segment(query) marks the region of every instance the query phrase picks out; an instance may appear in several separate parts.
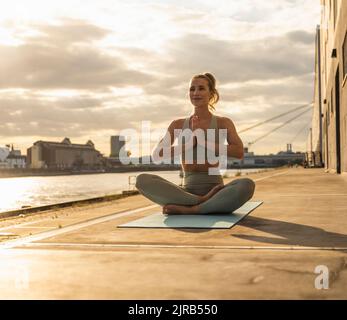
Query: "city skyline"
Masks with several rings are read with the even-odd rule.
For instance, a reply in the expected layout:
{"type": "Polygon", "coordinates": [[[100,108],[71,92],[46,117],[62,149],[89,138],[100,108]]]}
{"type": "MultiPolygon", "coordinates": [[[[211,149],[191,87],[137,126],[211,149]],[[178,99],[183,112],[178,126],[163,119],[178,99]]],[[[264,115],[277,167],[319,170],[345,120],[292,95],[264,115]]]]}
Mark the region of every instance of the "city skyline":
{"type": "MultiPolygon", "coordinates": [[[[27,156],[27,150],[31,147],[36,143],[40,141],[44,142],[55,143],[62,143],[62,141],[47,141],[39,140],[39,141],[35,141],[23,152],[17,148],[14,144],[8,144],[4,146],[4,147],[0,145],[0,149],[3,150],[7,149],[9,154],[11,152],[22,152],[21,155],[27,156]]],[[[244,146],[245,152],[248,151],[249,154],[260,155],[275,155],[279,153],[286,152],[299,153],[302,151],[294,150],[293,151],[292,144],[286,144],[286,146],[279,150],[272,153],[264,154],[260,154],[256,153],[246,146],[244,146]]],[[[151,152],[140,152],[135,154],[135,156],[129,155],[129,159],[145,157],[145,158],[153,156],[151,152]]],[[[112,155],[112,144],[110,141],[109,152],[105,153],[100,152],[102,156],[108,158],[117,157],[119,156],[112,155]]],[[[84,146],[93,141],[89,140],[85,143],[83,143],[74,141],[70,141],[72,144],[84,146]]],[[[130,151],[129,145],[125,144],[121,146],[125,151],[130,151]]],[[[95,147],[95,151],[100,151],[96,145],[95,147]]],[[[68,137],[66,137],[62,140],[71,139],[68,137]]],[[[113,136],[109,138],[119,137],[117,136],[113,136]]]]}
{"type": "MultiPolygon", "coordinates": [[[[97,4],[90,1],[62,1],[50,3],[34,0],[27,4],[15,0],[0,10],[0,50],[2,57],[0,64],[0,102],[3,120],[0,126],[0,145],[13,144],[24,153],[36,140],[60,141],[67,136],[76,143],[94,142],[97,149],[107,156],[110,152],[109,138],[127,128],[139,129],[142,121],[150,120],[154,129],[165,129],[173,119],[187,117],[193,111],[188,98],[188,83],[193,74],[209,71],[216,76],[221,97],[216,109],[216,115],[231,117],[238,131],[313,100],[314,51],[315,30],[320,18],[320,4],[305,0],[247,1],[217,1],[214,5],[205,0],[193,1],[130,1],[125,4],[117,1],[101,1],[97,4]]],[[[307,123],[307,127],[293,143],[293,150],[305,151],[311,112],[254,145],[250,149],[258,154],[276,153],[282,150],[307,123]]],[[[240,135],[246,148],[247,143],[270,131],[292,116],[289,116],[240,135]]]]}

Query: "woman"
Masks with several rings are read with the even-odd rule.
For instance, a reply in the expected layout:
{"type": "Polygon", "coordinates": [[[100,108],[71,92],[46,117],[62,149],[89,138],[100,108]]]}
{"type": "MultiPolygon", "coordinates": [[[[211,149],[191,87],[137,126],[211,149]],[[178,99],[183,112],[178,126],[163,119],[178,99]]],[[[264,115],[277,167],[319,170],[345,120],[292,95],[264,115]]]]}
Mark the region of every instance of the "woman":
{"type": "MultiPolygon", "coordinates": [[[[181,153],[183,155],[181,163],[184,174],[183,187],[178,186],[156,175],[150,174],[141,174],[137,176],[136,187],[145,197],[163,206],[163,214],[199,214],[222,213],[231,213],[252,198],[255,187],[254,182],[248,178],[238,179],[224,185],[222,176],[218,174],[208,174],[210,169],[218,167],[219,163],[213,163],[197,161],[196,156],[193,157],[193,161],[186,161],[185,153],[192,151],[195,156],[198,148],[206,148],[218,152],[217,145],[219,147],[218,134],[216,134],[216,144],[211,144],[209,140],[204,144],[199,143],[198,139],[193,135],[181,153]]],[[[227,144],[226,148],[228,157],[243,158],[243,144],[236,131],[234,124],[229,118],[216,116],[211,111],[219,99],[219,94],[216,88],[216,81],[213,75],[209,73],[194,75],[190,83],[189,96],[195,112],[190,118],[174,120],[170,125],[165,136],[160,142],[153,154],[158,152],[160,156],[167,153],[172,157],[181,146],[172,146],[177,137],[177,131],[190,129],[194,132],[198,130],[205,132],[209,129],[225,129],[227,133],[227,144]]]]}

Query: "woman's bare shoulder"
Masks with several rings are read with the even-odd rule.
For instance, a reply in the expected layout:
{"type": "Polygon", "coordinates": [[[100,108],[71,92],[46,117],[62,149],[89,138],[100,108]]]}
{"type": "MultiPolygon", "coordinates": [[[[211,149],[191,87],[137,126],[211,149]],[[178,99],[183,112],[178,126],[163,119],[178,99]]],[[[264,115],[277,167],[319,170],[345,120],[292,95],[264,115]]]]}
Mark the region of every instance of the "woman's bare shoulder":
{"type": "Polygon", "coordinates": [[[186,118],[181,118],[179,119],[173,120],[171,124],[172,125],[174,129],[181,129],[184,123],[185,119],[186,118]]]}
{"type": "Polygon", "coordinates": [[[233,126],[233,121],[229,118],[228,117],[216,116],[217,120],[218,127],[221,128],[227,128],[231,126],[232,124],[233,126]]]}

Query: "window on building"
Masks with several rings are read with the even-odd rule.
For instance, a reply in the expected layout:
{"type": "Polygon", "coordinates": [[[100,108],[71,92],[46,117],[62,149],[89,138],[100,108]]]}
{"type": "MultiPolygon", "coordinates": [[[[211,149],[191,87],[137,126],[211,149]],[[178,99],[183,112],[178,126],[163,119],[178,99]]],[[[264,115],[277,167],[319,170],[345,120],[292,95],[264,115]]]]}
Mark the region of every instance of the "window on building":
{"type": "Polygon", "coordinates": [[[343,44],[343,77],[344,79],[347,75],[347,32],[346,32],[343,44]]]}
{"type": "Polygon", "coordinates": [[[331,112],[333,116],[334,113],[334,90],[332,87],[331,94],[331,112]]]}

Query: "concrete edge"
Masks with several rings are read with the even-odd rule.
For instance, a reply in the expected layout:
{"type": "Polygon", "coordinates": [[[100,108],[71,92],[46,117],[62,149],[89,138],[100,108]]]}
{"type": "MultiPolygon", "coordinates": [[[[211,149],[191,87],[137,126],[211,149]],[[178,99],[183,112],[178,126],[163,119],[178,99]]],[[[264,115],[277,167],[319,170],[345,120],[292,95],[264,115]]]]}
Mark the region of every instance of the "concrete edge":
{"type": "Polygon", "coordinates": [[[130,191],[124,191],[120,194],[115,194],[103,196],[99,197],[76,200],[65,202],[46,205],[34,207],[25,208],[2,212],[0,212],[0,219],[18,216],[33,213],[51,210],[52,209],[56,209],[74,206],[74,205],[79,204],[88,204],[102,202],[117,200],[123,198],[131,196],[141,194],[136,190],[132,190],[130,191]]]}

